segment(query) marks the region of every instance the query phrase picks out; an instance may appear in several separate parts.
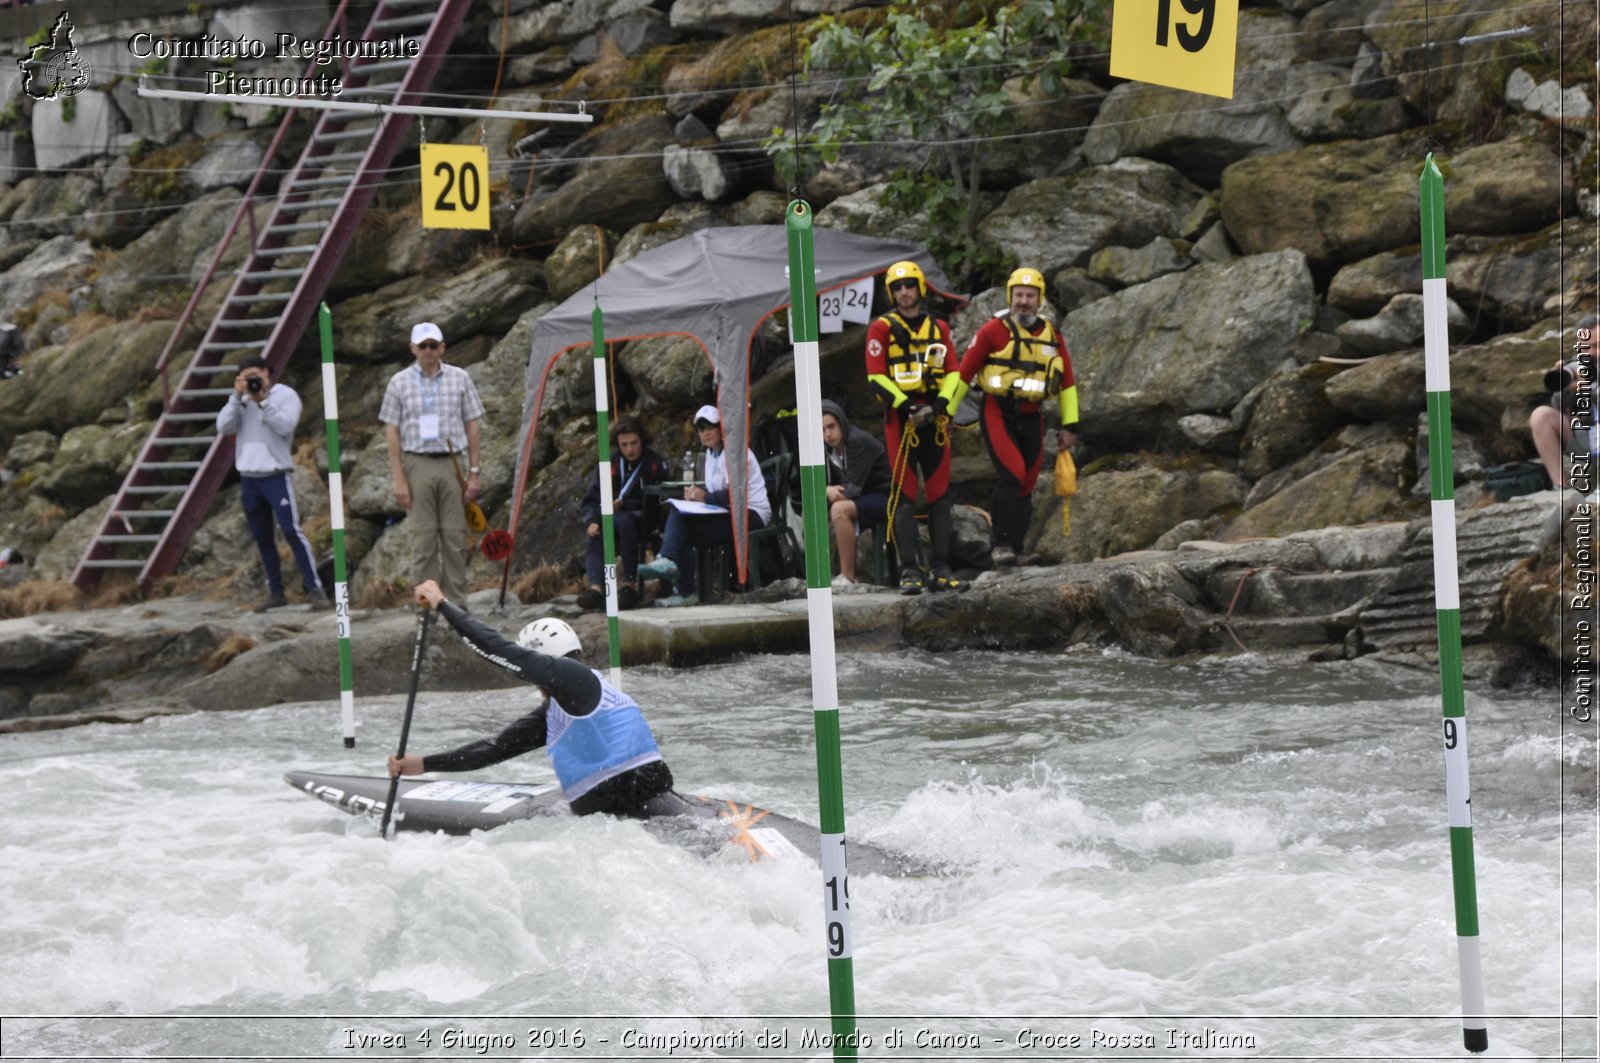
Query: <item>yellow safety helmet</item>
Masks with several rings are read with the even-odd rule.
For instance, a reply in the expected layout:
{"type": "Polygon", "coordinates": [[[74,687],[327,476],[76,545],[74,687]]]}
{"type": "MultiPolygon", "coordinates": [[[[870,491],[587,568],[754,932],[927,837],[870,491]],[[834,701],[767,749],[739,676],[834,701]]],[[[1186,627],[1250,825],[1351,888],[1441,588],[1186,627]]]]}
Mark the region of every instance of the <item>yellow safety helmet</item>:
{"type": "Polygon", "coordinates": [[[1030,286],[1038,289],[1041,305],[1044,300],[1046,291],[1044,279],[1039,271],[1028,267],[1015,269],[1008,279],[1006,286],[1006,303],[1010,304],[1012,296],[1012,290],[1018,286],[1030,286]]]}
{"type": "Polygon", "coordinates": [[[908,260],[904,260],[892,264],[885,273],[885,287],[892,300],[892,286],[895,282],[906,279],[913,279],[918,283],[919,296],[926,297],[927,291],[927,283],[923,272],[915,262],[908,260]]]}

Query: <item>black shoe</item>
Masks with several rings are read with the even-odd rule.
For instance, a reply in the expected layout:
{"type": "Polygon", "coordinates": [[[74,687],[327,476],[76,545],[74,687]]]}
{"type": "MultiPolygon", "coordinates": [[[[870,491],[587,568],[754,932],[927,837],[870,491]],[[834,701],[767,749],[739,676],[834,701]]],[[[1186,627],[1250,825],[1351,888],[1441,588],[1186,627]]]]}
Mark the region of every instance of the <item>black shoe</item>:
{"type": "Polygon", "coordinates": [[[282,593],[270,594],[262,603],[255,607],[252,611],[258,613],[263,613],[269,610],[287,606],[288,602],[282,593]]]}
{"type": "Polygon", "coordinates": [[[618,598],[619,610],[631,610],[639,607],[639,592],[633,587],[629,585],[621,585],[618,591],[618,598]]]}
{"type": "Polygon", "coordinates": [[[970,589],[970,584],[946,571],[934,574],[929,581],[929,585],[932,590],[960,592],[970,589]]]}
{"type": "Polygon", "coordinates": [[[593,588],[587,588],[576,596],[576,605],[585,610],[592,610],[604,607],[605,603],[605,596],[602,592],[593,588]]]}
{"type": "Polygon", "coordinates": [[[317,587],[308,592],[308,601],[313,611],[325,611],[333,608],[333,604],[325,590],[321,587],[317,587]]]}
{"type": "Polygon", "coordinates": [[[901,574],[898,592],[902,595],[911,596],[921,594],[924,588],[924,578],[921,572],[917,570],[907,570],[901,574]]]}

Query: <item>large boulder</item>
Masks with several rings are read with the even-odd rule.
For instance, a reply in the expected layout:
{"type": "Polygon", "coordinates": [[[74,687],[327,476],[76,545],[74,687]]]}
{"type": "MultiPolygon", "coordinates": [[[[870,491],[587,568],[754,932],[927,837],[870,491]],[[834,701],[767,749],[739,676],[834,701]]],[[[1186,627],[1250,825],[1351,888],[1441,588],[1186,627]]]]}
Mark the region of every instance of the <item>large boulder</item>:
{"type": "Polygon", "coordinates": [[[1161,236],[1178,236],[1189,213],[1205,194],[1170,165],[1139,158],[1123,158],[1109,165],[1092,167],[1066,177],[1044,178],[1015,188],[978,226],[979,238],[1013,260],[1051,274],[1070,265],[1087,266],[1093,252],[1108,245],[1140,247],[1161,236]]]}
{"type": "Polygon", "coordinates": [[[1561,296],[1562,305],[1583,305],[1579,302],[1597,289],[1597,260],[1592,251],[1593,223],[1570,216],[1535,233],[1504,237],[1466,236],[1452,239],[1445,253],[1452,297],[1466,306],[1476,306],[1477,312],[1498,324],[1501,331],[1521,330],[1535,324],[1549,312],[1552,287],[1558,278],[1566,287],[1561,296]]]}
{"type": "MultiPolygon", "coordinates": [[[[198,281],[234,215],[242,198],[236,190],[225,188],[203,195],[141,234],[95,277],[93,284],[96,299],[107,312],[126,317],[159,299],[183,299],[198,281]],[[171,283],[151,283],[149,263],[161,262],[171,267],[164,272],[179,274],[171,283]]],[[[245,254],[244,239],[235,239],[227,265],[236,265],[245,254]]]]}
{"type": "Polygon", "coordinates": [[[1409,498],[1409,490],[1416,477],[1413,452],[1402,431],[1390,428],[1342,431],[1322,452],[1309,455],[1284,471],[1282,489],[1255,503],[1258,492],[1252,492],[1249,508],[1226,526],[1219,537],[1229,542],[1262,535],[1277,537],[1309,529],[1415,517],[1416,503],[1409,498]]]}
{"type": "Polygon", "coordinates": [[[1336,372],[1335,367],[1320,362],[1274,374],[1256,398],[1240,446],[1241,469],[1252,481],[1307,453],[1329,436],[1339,426],[1340,412],[1328,401],[1325,391],[1327,382],[1336,372]]]}
{"type": "MultiPolygon", "coordinates": [[[[1562,340],[1558,321],[1549,320],[1520,333],[1504,333],[1480,344],[1453,349],[1450,361],[1452,422],[1459,430],[1480,433],[1491,440],[1491,449],[1504,453],[1522,453],[1527,448],[1526,409],[1543,393],[1542,378],[1562,340]],[[1513,429],[1513,439],[1504,435],[1513,429]]],[[[1409,425],[1425,405],[1425,371],[1423,351],[1413,350],[1372,358],[1339,374],[1328,383],[1327,399],[1337,408],[1354,417],[1409,425]]]]}
{"type": "Polygon", "coordinates": [[[47,498],[72,509],[79,509],[93,504],[118,487],[130,468],[150,429],[148,422],[85,424],[68,429],[63,435],[50,467],[37,481],[36,490],[47,498]]]}
{"type": "Polygon", "coordinates": [[[544,261],[544,274],[551,298],[559,302],[566,299],[597,279],[610,260],[615,241],[610,233],[596,225],[581,225],[569,232],[544,261]]]}
{"type": "Polygon", "coordinates": [[[1519,29],[1528,19],[1517,7],[1479,4],[1471,0],[1442,0],[1429,6],[1427,19],[1415,18],[1409,0],[1383,0],[1368,7],[1364,29],[1368,39],[1380,50],[1383,77],[1394,80],[1402,96],[1418,114],[1435,121],[1473,122],[1484,110],[1498,103],[1505,64],[1482,63],[1481,45],[1465,38],[1519,29]],[[1427,63],[1418,63],[1416,56],[1427,53],[1427,63]]]}
{"type": "MultiPolygon", "coordinates": [[[[1318,277],[1330,277],[1345,263],[1418,242],[1418,170],[1413,139],[1408,133],[1374,139],[1312,145],[1297,151],[1246,159],[1229,166],[1222,176],[1222,212],[1230,234],[1247,255],[1291,247],[1303,251],[1318,277]]],[[[1571,197],[1563,192],[1561,168],[1546,136],[1526,135],[1458,151],[1444,164],[1449,200],[1447,227],[1451,233],[1506,234],[1524,232],[1552,223],[1571,197]]]]}
{"type": "Polygon", "coordinates": [[[1072,354],[1085,432],[1097,442],[1128,450],[1147,449],[1176,434],[1175,420],[1188,413],[1227,413],[1255,383],[1290,358],[1299,335],[1315,318],[1314,292],[1304,257],[1293,250],[1217,264],[1202,264],[1092,302],[1070,314],[1063,326],[1072,354]]]}
{"type": "Polygon", "coordinates": [[[984,648],[1051,649],[1066,645],[1076,617],[1067,597],[1028,581],[1012,580],[981,584],[965,594],[922,594],[905,605],[902,635],[910,645],[934,652],[963,652],[984,648]]]}
{"type": "Polygon", "coordinates": [[[498,338],[514,324],[520,315],[540,301],[542,282],[539,266],[524,259],[490,257],[456,274],[448,285],[441,285],[435,277],[421,274],[340,303],[333,311],[335,348],[346,358],[402,363],[408,357],[407,338],[411,324],[421,321],[437,322],[448,344],[458,344],[476,335],[498,338]]]}
{"type": "Polygon", "coordinates": [[[68,290],[78,285],[91,271],[94,261],[93,249],[89,243],[63,235],[47,240],[5,273],[0,288],[0,320],[14,320],[19,312],[27,308],[39,297],[52,290],[68,290]]]}
{"type": "Polygon", "coordinates": [[[41,427],[60,434],[75,426],[92,423],[110,407],[124,419],[128,413],[128,397],[154,378],[153,365],[172,328],[170,321],[136,319],[107,325],[61,347],[41,349],[30,354],[28,372],[0,386],[0,437],[41,427]]]}
{"type": "Polygon", "coordinates": [[[90,211],[99,200],[101,188],[98,176],[90,172],[75,172],[59,177],[29,177],[20,182],[0,199],[0,217],[10,220],[9,230],[12,237],[45,237],[77,233],[83,215],[90,211]]]}
{"type": "MultiPolygon", "coordinates": [[[[555,307],[553,302],[542,302],[521,315],[492,348],[487,358],[467,369],[485,406],[482,428],[482,448],[481,461],[483,468],[481,504],[489,514],[509,503],[513,489],[524,403],[532,390],[526,381],[528,360],[534,328],[538,319],[555,307]]],[[[569,356],[562,360],[584,364],[585,358],[569,356]]],[[[592,387],[585,393],[592,416],[592,387]]],[[[587,370],[592,381],[591,365],[587,370]]]]}
{"type": "Polygon", "coordinates": [[[1411,123],[1407,105],[1396,96],[1374,99],[1365,97],[1348,68],[1336,63],[1309,63],[1295,70],[1297,83],[1286,113],[1287,120],[1296,135],[1308,142],[1335,140],[1400,132],[1411,123]]]}
{"type": "Polygon", "coordinates": [[[880,182],[837,197],[816,212],[815,223],[817,227],[836,229],[887,240],[904,240],[926,244],[932,223],[926,210],[910,209],[891,203],[888,182],[880,182]]]}
{"type": "Polygon", "coordinates": [[[1129,565],[1112,569],[1095,580],[1094,589],[1099,604],[1122,646],[1135,653],[1152,656],[1177,656],[1194,652],[1206,647],[1215,624],[1201,591],[1184,577],[1173,564],[1157,562],[1138,566],[1129,565]]]}
{"type": "Polygon", "coordinates": [[[632,341],[625,345],[618,356],[619,363],[638,390],[641,399],[650,404],[690,407],[705,401],[713,393],[714,376],[709,356],[703,344],[693,338],[682,336],[663,336],[632,341]]]}
{"type": "Polygon", "coordinates": [[[1224,169],[1231,163],[1250,156],[1278,154],[1299,147],[1303,142],[1285,115],[1281,99],[1299,99],[1302,93],[1300,66],[1291,62],[1297,21],[1280,13],[1240,10],[1234,97],[1223,107],[1215,97],[1133,81],[1116,86],[1106,98],[1083,142],[1084,157],[1094,165],[1134,156],[1157,160],[1177,168],[1189,179],[1206,188],[1215,188],[1224,169]]]}
{"type": "Polygon", "coordinates": [[[741,200],[725,205],[715,205],[702,202],[680,203],[668,208],[658,219],[634,226],[618,241],[611,259],[611,265],[619,264],[644,252],[700,230],[718,226],[760,225],[783,224],[787,203],[785,196],[769,191],[755,191],[741,200]]]}
{"type": "Polygon", "coordinates": [[[734,164],[725,154],[708,148],[670,144],[665,149],[663,159],[663,171],[674,191],[680,198],[719,201],[729,199],[739,188],[739,176],[734,164]]]}
{"type": "MultiPolygon", "coordinates": [[[[351,243],[328,286],[329,300],[359,295],[420,274],[457,270],[492,244],[491,233],[473,230],[426,228],[420,223],[421,201],[413,200],[397,208],[374,207],[363,214],[351,243]]],[[[491,126],[504,126],[512,123],[496,122],[491,126]]]]}
{"type": "Polygon", "coordinates": [[[1063,535],[1059,500],[1054,495],[1052,464],[1048,464],[1035,493],[1035,552],[1054,561],[1081,562],[1148,548],[1179,522],[1236,514],[1242,507],[1248,486],[1235,474],[1219,468],[1164,469],[1151,464],[1126,470],[1111,470],[1080,476],[1078,493],[1069,498],[1070,533],[1063,535]]]}
{"type": "Polygon", "coordinates": [[[512,225],[516,242],[535,244],[560,238],[580,224],[602,222],[619,230],[654,219],[677,199],[663,172],[657,153],[674,141],[672,124],[662,115],[642,115],[586,134],[567,156],[578,159],[571,178],[552,193],[534,197],[518,210],[512,225]]]}

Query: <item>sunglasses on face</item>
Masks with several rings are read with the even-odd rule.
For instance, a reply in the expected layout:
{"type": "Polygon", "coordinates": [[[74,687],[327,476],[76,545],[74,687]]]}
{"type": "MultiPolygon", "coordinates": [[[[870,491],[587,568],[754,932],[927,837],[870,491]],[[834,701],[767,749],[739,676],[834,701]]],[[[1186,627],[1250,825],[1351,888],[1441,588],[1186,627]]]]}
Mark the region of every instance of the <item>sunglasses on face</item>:
{"type": "Polygon", "coordinates": [[[426,349],[428,350],[437,349],[442,345],[437,341],[431,340],[427,340],[416,345],[421,349],[426,349]]]}
{"type": "Polygon", "coordinates": [[[890,284],[890,292],[896,292],[905,289],[910,289],[914,290],[918,289],[918,283],[913,280],[899,280],[890,284]]]}

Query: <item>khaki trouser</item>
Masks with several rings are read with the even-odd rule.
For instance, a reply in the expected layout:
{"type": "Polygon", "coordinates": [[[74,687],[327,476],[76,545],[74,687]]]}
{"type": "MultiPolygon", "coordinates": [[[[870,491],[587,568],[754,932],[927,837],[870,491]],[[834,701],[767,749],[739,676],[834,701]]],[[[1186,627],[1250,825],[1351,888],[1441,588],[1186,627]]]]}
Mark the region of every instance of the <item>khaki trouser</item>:
{"type": "Polygon", "coordinates": [[[402,460],[412,497],[412,506],[406,520],[411,569],[418,583],[431,578],[438,582],[446,598],[464,606],[467,592],[467,570],[464,549],[467,528],[462,490],[448,455],[431,456],[405,453],[402,460]]]}

